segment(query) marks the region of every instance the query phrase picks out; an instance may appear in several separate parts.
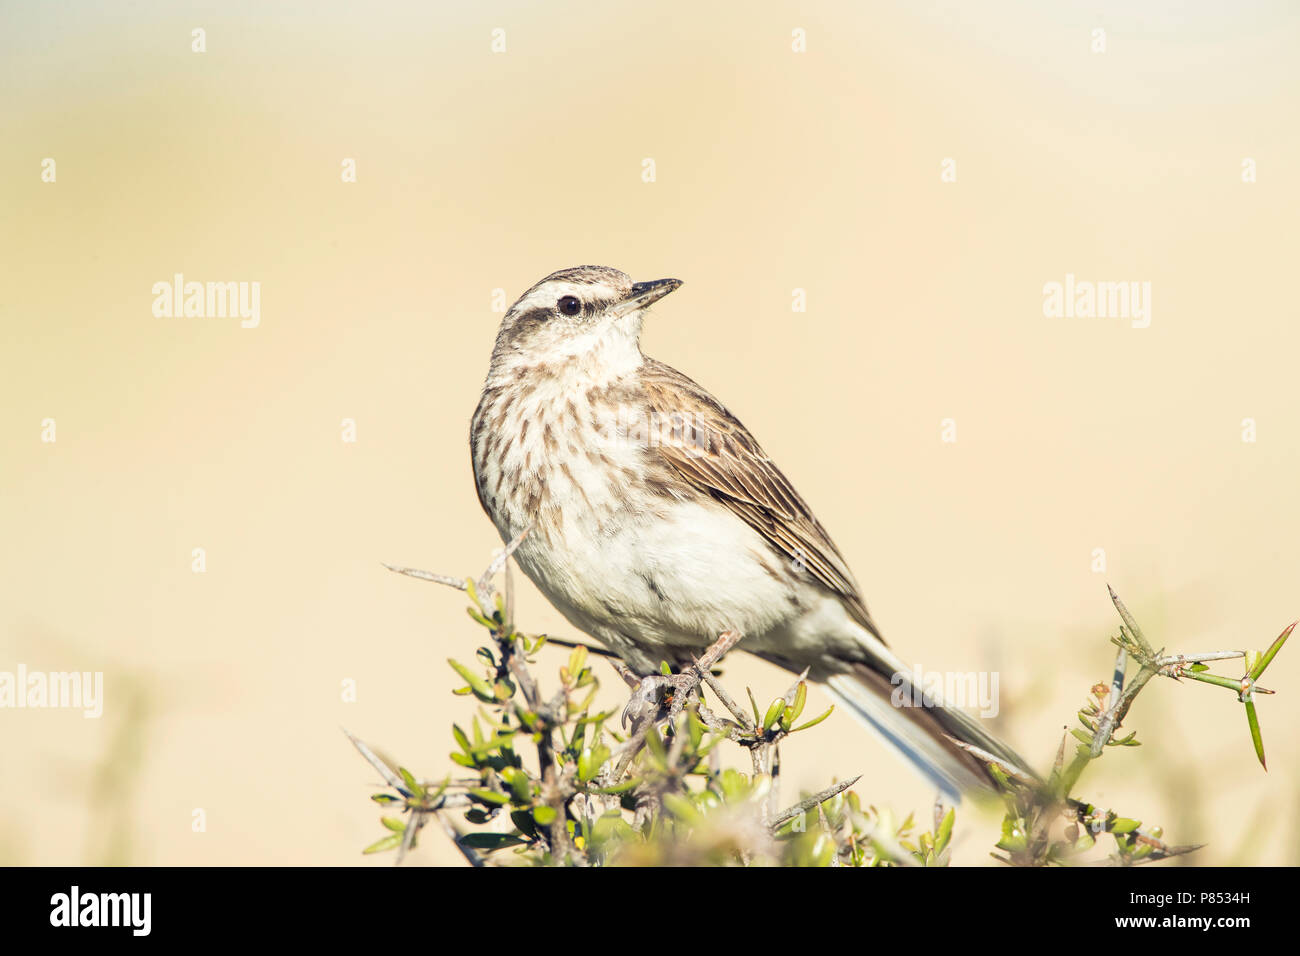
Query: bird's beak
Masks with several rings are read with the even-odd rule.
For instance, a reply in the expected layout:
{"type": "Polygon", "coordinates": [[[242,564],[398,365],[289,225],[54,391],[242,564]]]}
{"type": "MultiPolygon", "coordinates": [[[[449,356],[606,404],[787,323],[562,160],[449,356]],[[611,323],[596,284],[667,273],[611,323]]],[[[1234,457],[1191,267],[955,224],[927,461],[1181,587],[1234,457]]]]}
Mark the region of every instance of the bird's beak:
{"type": "Polygon", "coordinates": [[[682,285],[682,281],[675,278],[667,278],[651,281],[634,283],[628,296],[619,303],[616,308],[620,315],[628,314],[645,308],[672,292],[682,285]]]}

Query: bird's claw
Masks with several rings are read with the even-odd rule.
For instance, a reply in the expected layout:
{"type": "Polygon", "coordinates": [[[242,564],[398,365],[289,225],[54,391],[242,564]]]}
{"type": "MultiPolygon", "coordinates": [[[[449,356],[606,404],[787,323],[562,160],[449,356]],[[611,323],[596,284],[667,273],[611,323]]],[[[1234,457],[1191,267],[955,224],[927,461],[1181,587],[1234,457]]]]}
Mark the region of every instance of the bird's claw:
{"type": "Polygon", "coordinates": [[[633,733],[638,732],[645,721],[657,722],[662,719],[675,717],[685,705],[688,698],[698,687],[697,679],[687,674],[672,675],[653,675],[642,678],[632,693],[628,703],[622,713],[621,722],[624,729],[630,728],[633,733]]]}

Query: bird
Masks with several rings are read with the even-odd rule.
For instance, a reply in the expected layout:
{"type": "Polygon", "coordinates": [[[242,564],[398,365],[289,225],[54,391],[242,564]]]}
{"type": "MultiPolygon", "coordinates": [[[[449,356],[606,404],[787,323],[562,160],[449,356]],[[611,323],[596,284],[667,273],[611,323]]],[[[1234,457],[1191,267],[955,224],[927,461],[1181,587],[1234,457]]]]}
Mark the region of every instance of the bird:
{"type": "Polygon", "coordinates": [[[946,705],[932,689],[911,687],[912,672],[885,642],[843,554],[795,488],[746,427],[711,393],[678,370],[644,354],[639,341],[648,308],[683,285],[675,278],[636,282],[617,268],[586,265],[555,271],[528,288],[506,312],[499,326],[483,389],[470,425],[470,450],[478,500],[504,542],[518,541],[513,560],[570,624],[602,644],[645,681],[654,681],[662,663],[687,668],[721,633],[739,631],[741,649],[825,686],[831,697],[882,738],[951,801],[990,785],[989,756],[1026,773],[1024,760],[964,711],[946,705]]]}

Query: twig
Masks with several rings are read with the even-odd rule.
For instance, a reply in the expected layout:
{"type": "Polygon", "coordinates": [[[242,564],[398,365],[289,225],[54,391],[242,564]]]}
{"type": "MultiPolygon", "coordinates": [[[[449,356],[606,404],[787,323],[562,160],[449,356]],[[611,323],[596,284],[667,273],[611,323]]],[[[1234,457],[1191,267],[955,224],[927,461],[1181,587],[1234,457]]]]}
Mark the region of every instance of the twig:
{"type": "Polygon", "coordinates": [[[729,651],[736,646],[742,638],[742,634],[735,630],[729,630],[722,633],[717,640],[706,650],[704,655],[693,663],[693,667],[701,676],[708,671],[729,651]]]}
{"type": "Polygon", "coordinates": [[[701,675],[704,683],[712,690],[719,700],[732,714],[739,721],[742,728],[748,732],[754,733],[757,729],[750,715],[739,706],[711,673],[706,672],[701,675]]]}
{"type": "Polygon", "coordinates": [[[437,821],[457,849],[473,867],[486,867],[486,861],[474,848],[463,843],[463,834],[451,822],[441,815],[435,814],[437,821]]]}
{"type": "Polygon", "coordinates": [[[542,704],[537,685],[526,665],[524,660],[522,642],[516,639],[509,648],[509,653],[507,665],[510,671],[515,677],[530,709],[537,713],[541,708],[542,704]]]}
{"type": "Polygon", "coordinates": [[[1224,660],[1239,658],[1245,656],[1245,651],[1236,651],[1226,650],[1222,651],[1196,654],[1180,654],[1161,657],[1155,662],[1157,666],[1166,667],[1177,664],[1224,660]]]}
{"type": "Polygon", "coordinates": [[[1152,647],[1146,639],[1136,621],[1111,586],[1107,584],[1109,595],[1117,611],[1148,659],[1154,658],[1156,654],[1152,647]]]}
{"type": "Polygon", "coordinates": [[[1128,656],[1127,649],[1121,646],[1118,651],[1114,668],[1110,699],[1113,703],[1121,697],[1126,674],[1128,656]]]}
{"type": "Polygon", "coordinates": [[[395,865],[401,865],[413,844],[418,831],[424,825],[424,812],[415,809],[403,832],[403,838],[396,857],[395,865]]]}
{"type": "Polygon", "coordinates": [[[639,686],[640,680],[635,674],[621,659],[614,655],[610,655],[610,659],[611,665],[618,675],[628,686],[635,689],[639,686]]]}
{"type": "MultiPolygon", "coordinates": [[[[775,814],[780,803],[780,759],[779,740],[785,733],[779,732],[770,740],[766,740],[757,747],[751,749],[752,754],[762,750],[763,760],[771,781],[770,791],[762,810],[764,823],[768,823],[775,814]]],[[[786,708],[792,707],[800,686],[806,679],[810,668],[805,668],[795,679],[783,696],[783,700],[786,708]]]]}
{"type": "Polygon", "coordinates": [[[697,714],[708,729],[737,742],[746,731],[733,721],[723,719],[718,716],[701,701],[697,707],[697,714]]]}
{"type": "Polygon", "coordinates": [[[700,680],[712,690],[719,700],[738,720],[747,731],[752,731],[756,728],[751,718],[734,700],[711,673],[712,665],[743,638],[739,631],[730,630],[723,633],[715,644],[711,646],[704,656],[692,665],[700,680]]]}
{"type": "Polygon", "coordinates": [[[497,553],[482,575],[477,583],[478,591],[484,596],[490,596],[493,592],[492,578],[503,568],[510,557],[526,538],[533,526],[532,522],[511,539],[504,549],[497,553]]]}
{"type": "Polygon", "coordinates": [[[418,569],[396,566],[381,562],[382,566],[393,572],[422,580],[447,586],[463,591],[467,591],[467,585],[465,580],[418,569]]]}
{"type": "MultiPolygon", "coordinates": [[[[508,560],[522,543],[532,527],[531,523],[496,554],[476,583],[476,587],[481,597],[485,598],[494,593],[493,577],[505,567],[508,560]]],[[[393,572],[418,579],[451,587],[461,591],[468,591],[468,585],[465,579],[408,567],[396,566],[381,562],[382,566],[393,572]]],[[[508,571],[506,583],[508,616],[512,610],[513,586],[508,571]]]]}
{"type": "MultiPolygon", "coordinates": [[[[1135,698],[1149,680],[1160,671],[1153,663],[1157,656],[1141,633],[1132,617],[1118,597],[1111,588],[1110,593],[1116,608],[1129,626],[1129,631],[1143,650],[1146,659],[1139,661],[1140,669],[1122,693],[1113,695],[1110,705],[1100,717],[1090,747],[1090,759],[1100,755],[1116,730],[1120,727],[1135,698]]],[[[1124,676],[1121,672],[1118,676],[1118,683],[1122,685],[1124,676]]],[[[1117,669],[1122,662],[1117,657],[1117,669]]]]}
{"type": "Polygon", "coordinates": [[[413,796],[400,776],[395,772],[362,741],[351,733],[345,728],[340,728],[358,751],[380,774],[388,785],[392,787],[407,797],[413,796]]]}
{"type": "Polygon", "coordinates": [[[507,561],[505,565],[505,582],[504,586],[505,594],[505,620],[508,625],[513,625],[514,617],[514,580],[511,563],[507,561]]]}
{"type": "Polygon", "coordinates": [[[407,799],[408,808],[413,812],[406,826],[394,865],[400,865],[412,846],[419,829],[424,825],[424,817],[430,815],[436,818],[445,831],[452,835],[453,841],[474,866],[483,866],[483,861],[469,848],[459,844],[459,834],[439,814],[439,810],[470,806],[473,802],[467,794],[444,792],[429,806],[412,806],[411,801],[415,796],[407,787],[404,780],[396,773],[361,740],[344,728],[340,728],[357,750],[383,778],[386,783],[407,799]]]}
{"type": "Polygon", "coordinates": [[[861,774],[848,780],[837,783],[797,803],[774,816],[769,828],[774,831],[788,821],[818,806],[852,786],[860,779],[861,774]]]}
{"type": "Polygon", "coordinates": [[[1035,788],[1041,786],[1041,782],[1004,759],[976,746],[947,735],[945,735],[950,742],[974,756],[986,765],[997,765],[1011,779],[1028,787],[1035,788]]]}

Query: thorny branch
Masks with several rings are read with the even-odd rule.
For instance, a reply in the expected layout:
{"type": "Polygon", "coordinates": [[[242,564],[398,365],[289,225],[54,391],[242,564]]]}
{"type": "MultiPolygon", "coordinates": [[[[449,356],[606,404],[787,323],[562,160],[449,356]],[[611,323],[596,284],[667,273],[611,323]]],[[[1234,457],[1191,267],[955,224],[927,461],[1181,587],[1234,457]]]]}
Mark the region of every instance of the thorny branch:
{"type": "MultiPolygon", "coordinates": [[[[487,865],[481,849],[532,843],[545,851],[545,862],[588,865],[599,823],[631,811],[634,832],[657,832],[666,813],[683,823],[694,818],[686,777],[707,764],[708,789],[724,779],[716,750],[699,745],[705,731],[748,749],[753,770],[750,789],[767,840],[735,846],[732,857],[748,863],[769,838],[803,832],[803,816],[816,809],[822,835],[848,835],[826,862],[840,866],[840,858],[908,865],[947,865],[953,813],[936,804],[934,834],[921,834],[919,850],[899,840],[911,822],[896,830],[873,810],[863,812],[850,789],[860,777],[844,780],[778,811],[779,741],[826,718],[830,711],[797,727],[790,726],[804,707],[807,671],[762,713],[751,691],[752,715],[727,692],[712,670],[743,636],[728,630],[679,673],[640,677],[611,652],[568,641],[520,636],[513,628],[513,582],[508,560],[529,534],[527,527],[499,551],[477,581],[384,564],[391,571],[468,592],[481,614],[470,613],[491,630],[499,656],[480,650],[496,671],[486,682],[452,660],[471,686],[461,689],[495,705],[504,718],[488,738],[460,736],[464,766],[478,768],[479,775],[432,787],[393,767],[345,730],[353,745],[399,796],[376,800],[403,804],[409,821],[384,820],[393,834],[370,849],[395,848],[400,863],[431,815],[472,866],[487,865]],[[583,665],[588,653],[605,657],[634,695],[625,714],[633,716],[631,733],[612,754],[599,740],[607,713],[590,716],[586,710],[595,695],[594,679],[583,665]],[[529,668],[529,658],[545,641],[574,649],[560,690],[547,701],[529,668]],[[530,812],[511,811],[518,835],[461,833],[443,811],[464,808],[471,822],[482,823],[504,807],[529,806],[530,812]],[[515,756],[504,748],[517,735],[530,736],[537,748],[539,776],[523,777],[515,756]],[[730,718],[714,713],[703,701],[707,686],[730,718]],[[493,578],[505,570],[505,601],[494,595],[493,578]],[[604,751],[598,766],[582,768],[597,744],[604,751]],[[570,694],[583,685],[592,689],[576,709],[570,694]],[[483,755],[498,752],[511,758],[485,764],[483,755]],[[588,724],[597,727],[595,740],[587,739],[588,724]]],[[[1252,695],[1272,693],[1256,681],[1296,625],[1292,623],[1263,654],[1231,650],[1169,655],[1155,650],[1112,588],[1110,595],[1122,622],[1111,684],[1093,687],[1096,704],[1079,714],[1090,734],[1073,731],[1083,744],[1067,766],[1063,739],[1051,776],[1045,781],[975,746],[956,742],[988,767],[1001,784],[1008,808],[999,861],[1021,865],[1068,862],[1080,844],[1104,832],[1114,835],[1119,852],[1110,862],[1142,863],[1192,852],[1197,846],[1168,846],[1158,830],[1071,796],[1085,766],[1109,746],[1137,746],[1133,736],[1114,739],[1138,694],[1153,677],[1188,678],[1233,689],[1246,706],[1257,753],[1264,760],[1252,695]],[[1207,662],[1246,659],[1247,674],[1238,680],[1206,673],[1207,662]],[[1052,832],[1068,819],[1064,842],[1052,832]],[[1129,658],[1139,666],[1128,679],[1129,658]]]]}
{"type": "MultiPolygon", "coordinates": [[[[725,690],[711,671],[743,637],[738,631],[727,631],[677,675],[641,679],[614,654],[564,640],[551,642],[605,655],[619,676],[636,693],[654,692],[650,718],[636,721],[634,731],[602,770],[599,782],[605,790],[616,790],[657,725],[672,727],[688,708],[709,730],[749,748],[756,778],[764,775],[769,781],[761,808],[762,820],[770,831],[845,791],[857,778],[837,785],[777,813],[778,741],[791,732],[790,726],[757,723],[725,690]],[[723,720],[702,702],[701,686],[708,685],[735,720],[723,720]]],[[[493,630],[502,651],[500,666],[514,678],[524,701],[534,717],[541,779],[539,799],[555,811],[545,833],[550,851],[562,859],[570,849],[565,823],[569,801],[582,802],[583,789],[575,785],[573,767],[562,767],[557,757],[552,729],[562,725],[566,694],[562,689],[551,701],[544,701],[527,664],[524,642],[508,627],[513,597],[508,560],[529,533],[527,528],[500,550],[477,581],[406,567],[383,564],[396,573],[468,592],[486,618],[492,616],[493,576],[506,569],[506,599],[502,626],[493,630]]],[[[439,792],[435,800],[415,792],[416,783],[394,771],[362,741],[348,733],[358,751],[405,800],[413,818],[403,832],[398,857],[400,863],[429,814],[435,818],[473,865],[483,865],[483,857],[467,844],[453,824],[439,813],[442,809],[472,806],[474,801],[466,795],[439,792]]],[[[632,782],[638,822],[645,823],[662,794],[642,782],[632,782]]],[[[806,673],[797,679],[782,699],[787,708],[796,702],[801,711],[806,673]]],[[[686,738],[675,733],[666,758],[671,767],[682,757],[686,738]]],[[[506,790],[497,774],[490,774],[489,791],[506,796],[506,790]]],[[[611,796],[602,801],[606,808],[619,802],[611,796]]],[[[892,838],[881,837],[882,846],[892,838]]]]}

